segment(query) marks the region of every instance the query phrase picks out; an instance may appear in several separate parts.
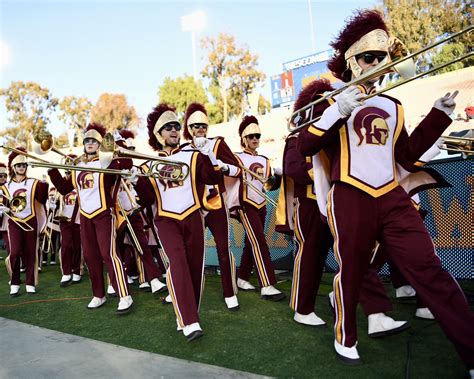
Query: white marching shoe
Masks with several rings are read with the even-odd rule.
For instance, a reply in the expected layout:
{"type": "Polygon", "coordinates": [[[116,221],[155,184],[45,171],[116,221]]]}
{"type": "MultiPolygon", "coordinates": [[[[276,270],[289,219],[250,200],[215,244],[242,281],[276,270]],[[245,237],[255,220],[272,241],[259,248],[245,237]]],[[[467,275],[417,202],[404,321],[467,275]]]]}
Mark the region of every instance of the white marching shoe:
{"type": "Polygon", "coordinates": [[[153,294],[158,293],[160,293],[166,291],[167,287],[166,284],[162,283],[158,278],[154,278],[156,279],[151,280],[150,284],[151,286],[151,290],[153,294]]]}
{"type": "Polygon", "coordinates": [[[333,308],[334,310],[334,291],[331,291],[328,295],[329,302],[332,309],[333,308]]]}
{"type": "Polygon", "coordinates": [[[72,277],[71,275],[63,275],[61,279],[60,284],[61,287],[65,287],[69,285],[71,281],[72,277]]]}
{"type": "Polygon", "coordinates": [[[340,344],[335,340],[334,343],[334,347],[337,355],[339,359],[340,359],[345,363],[354,365],[357,364],[361,363],[361,360],[356,347],[357,343],[353,346],[351,347],[347,347],[340,344]]]}
{"type": "Polygon", "coordinates": [[[81,282],[82,279],[81,276],[82,275],[74,274],[72,276],[72,283],[77,283],[81,282]]]}
{"type": "Polygon", "coordinates": [[[390,317],[387,316],[383,313],[376,313],[368,316],[368,333],[369,337],[381,337],[392,334],[400,332],[408,328],[409,326],[408,321],[396,321],[390,317]]]}
{"type": "Polygon", "coordinates": [[[106,301],[106,297],[101,298],[97,297],[93,297],[89,304],[87,306],[88,309],[96,309],[102,306],[106,301]]]}
{"type": "Polygon", "coordinates": [[[162,303],[163,304],[165,305],[172,304],[172,298],[170,294],[169,293],[166,297],[161,299],[162,303]]]}
{"type": "Polygon", "coordinates": [[[246,291],[254,291],[257,289],[251,283],[245,280],[238,278],[237,280],[237,284],[238,288],[243,290],[246,291]]]}
{"type": "Polygon", "coordinates": [[[131,296],[129,294],[128,296],[122,297],[120,299],[117,309],[117,313],[120,314],[125,314],[129,312],[130,312],[131,309],[133,304],[133,300],[131,296]]]}
{"type": "Polygon", "coordinates": [[[431,311],[427,308],[426,307],[424,308],[417,308],[415,314],[416,317],[423,319],[430,320],[434,320],[435,318],[431,311]]]}
{"type": "Polygon", "coordinates": [[[134,279],[132,277],[128,276],[127,277],[127,282],[129,285],[134,284],[134,279]]]}
{"type": "Polygon", "coordinates": [[[109,295],[113,297],[116,297],[117,296],[115,291],[112,285],[108,285],[107,290],[107,295],[109,295]]]}
{"type": "Polygon", "coordinates": [[[181,326],[177,318],[176,320],[177,326],[177,330],[178,332],[182,332],[184,328],[185,327],[181,326]]]}
{"type": "Polygon", "coordinates": [[[20,285],[11,285],[10,288],[10,295],[11,297],[15,297],[19,296],[20,285]]]}
{"type": "Polygon", "coordinates": [[[416,291],[412,286],[408,285],[404,285],[404,286],[397,288],[396,289],[396,298],[408,298],[416,296],[416,291]]]}
{"type": "Polygon", "coordinates": [[[306,315],[301,314],[297,312],[295,312],[294,317],[294,321],[295,321],[301,324],[317,327],[325,326],[327,323],[320,318],[313,312],[310,313],[306,315]]]}
{"type": "Polygon", "coordinates": [[[238,301],[237,296],[233,295],[235,296],[230,297],[226,297],[224,298],[227,308],[231,311],[236,311],[240,309],[240,307],[238,301]]]}
{"type": "Polygon", "coordinates": [[[148,282],[144,282],[139,285],[139,289],[145,291],[145,292],[149,292],[151,291],[151,287],[149,283],[148,282]]]}
{"type": "Polygon", "coordinates": [[[35,286],[27,285],[26,286],[26,290],[27,294],[36,294],[36,291],[35,286]]]}
{"type": "Polygon", "coordinates": [[[265,300],[278,301],[282,300],[287,296],[273,286],[271,284],[270,286],[262,287],[261,290],[261,298],[265,300]]]}
{"type": "Polygon", "coordinates": [[[198,322],[192,324],[184,326],[183,331],[184,336],[186,337],[188,342],[190,342],[199,338],[203,336],[203,332],[198,322]]]}

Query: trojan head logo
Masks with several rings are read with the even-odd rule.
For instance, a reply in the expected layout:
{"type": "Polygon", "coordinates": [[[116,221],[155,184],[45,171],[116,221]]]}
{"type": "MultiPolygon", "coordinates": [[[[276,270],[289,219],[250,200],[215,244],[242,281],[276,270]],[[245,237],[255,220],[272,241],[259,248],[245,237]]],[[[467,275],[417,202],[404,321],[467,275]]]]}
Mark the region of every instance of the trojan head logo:
{"type": "MultiPolygon", "coordinates": [[[[253,172],[261,177],[264,177],[264,169],[263,165],[257,162],[250,164],[249,170],[253,172]]],[[[252,176],[251,179],[252,180],[258,180],[252,176]]]]}
{"type": "Polygon", "coordinates": [[[65,205],[74,205],[76,200],[76,194],[75,192],[71,192],[64,197],[64,201],[65,205]]]}
{"type": "Polygon", "coordinates": [[[353,125],[355,131],[359,139],[358,146],[359,146],[365,141],[365,143],[373,145],[385,145],[389,134],[389,128],[386,121],[390,116],[387,112],[379,108],[373,107],[368,107],[360,110],[354,118],[353,125]]]}
{"type": "Polygon", "coordinates": [[[92,173],[83,171],[78,175],[78,181],[77,179],[78,184],[81,189],[90,189],[94,187],[94,178],[92,173]]]}
{"type": "Polygon", "coordinates": [[[14,198],[15,197],[22,197],[26,198],[27,194],[27,190],[25,189],[19,189],[14,192],[12,197],[14,198]]]}
{"type": "Polygon", "coordinates": [[[171,181],[166,179],[171,179],[173,178],[173,174],[175,171],[175,166],[171,165],[165,165],[167,164],[160,166],[160,171],[162,178],[159,179],[159,182],[163,185],[164,189],[165,192],[167,188],[174,188],[179,187],[184,185],[183,181],[171,181]]]}

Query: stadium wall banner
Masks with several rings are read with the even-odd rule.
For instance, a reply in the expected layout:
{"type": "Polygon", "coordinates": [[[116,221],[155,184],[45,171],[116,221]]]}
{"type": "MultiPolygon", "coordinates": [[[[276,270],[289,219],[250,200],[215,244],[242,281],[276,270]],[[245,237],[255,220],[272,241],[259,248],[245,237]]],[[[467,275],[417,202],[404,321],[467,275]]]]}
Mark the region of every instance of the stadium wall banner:
{"type": "MultiPolygon", "coordinates": [[[[451,158],[432,162],[428,165],[440,173],[452,186],[448,188],[432,189],[420,193],[421,208],[427,212],[425,223],[433,241],[444,268],[456,278],[461,279],[474,279],[473,213],[474,199],[473,192],[474,184],[473,159],[451,158]]],[[[293,243],[292,238],[274,231],[275,223],[275,209],[267,204],[267,217],[265,229],[273,263],[276,269],[287,270],[292,270],[293,262],[293,243]]],[[[230,248],[239,266],[244,244],[244,232],[242,227],[237,221],[232,219],[229,234],[230,248]]],[[[215,243],[210,232],[206,229],[206,266],[218,266],[215,243]]],[[[326,262],[326,271],[337,271],[337,264],[331,251],[326,262]]],[[[278,190],[267,193],[276,201],[278,197],[278,190]]],[[[388,275],[388,269],[385,265],[380,273],[388,275]]]]}

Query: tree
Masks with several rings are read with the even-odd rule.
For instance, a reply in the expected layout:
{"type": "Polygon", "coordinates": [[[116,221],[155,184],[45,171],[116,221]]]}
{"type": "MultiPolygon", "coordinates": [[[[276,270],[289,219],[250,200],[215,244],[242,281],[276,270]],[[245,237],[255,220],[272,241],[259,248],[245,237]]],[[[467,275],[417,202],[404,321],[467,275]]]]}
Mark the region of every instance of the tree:
{"type": "Polygon", "coordinates": [[[139,118],[134,107],[128,105],[125,95],[121,94],[113,94],[105,93],[100,95],[98,100],[91,112],[91,122],[96,122],[101,124],[109,131],[124,129],[135,129],[139,122],[139,118]]]}
{"type": "Polygon", "coordinates": [[[8,145],[22,145],[29,148],[29,142],[32,136],[40,131],[45,130],[50,121],[50,116],[55,109],[58,103],[58,99],[54,98],[49,89],[45,88],[34,82],[27,82],[17,81],[11,83],[9,87],[5,89],[0,89],[0,96],[4,96],[6,109],[9,114],[8,120],[13,124],[13,127],[8,128],[0,134],[8,139],[8,145]]]}
{"type": "Polygon", "coordinates": [[[184,75],[183,77],[179,77],[175,79],[168,77],[165,78],[163,84],[159,87],[158,92],[159,101],[175,106],[178,115],[182,116],[190,103],[197,102],[204,104],[208,103],[208,99],[206,93],[201,81],[195,81],[192,76],[184,75]]]}
{"type": "MultiPolygon", "coordinates": [[[[83,97],[67,96],[62,99],[59,103],[60,113],[58,116],[58,118],[71,128],[76,129],[76,133],[74,143],[75,144],[77,143],[81,130],[85,128],[90,116],[92,108],[92,104],[87,98],[83,97]]],[[[64,141],[64,137],[67,142],[67,137],[62,136],[64,141]]],[[[57,143],[59,146],[59,141],[57,143]]]]}
{"type": "Polygon", "coordinates": [[[201,73],[205,78],[209,78],[211,82],[209,88],[210,92],[216,95],[215,98],[217,104],[222,100],[223,118],[223,122],[227,122],[230,116],[238,116],[245,110],[248,93],[259,83],[265,80],[265,74],[257,69],[258,61],[258,56],[251,54],[247,46],[238,47],[233,36],[221,32],[216,38],[208,37],[204,38],[201,42],[202,47],[208,51],[208,62],[201,73]]]}
{"type": "MultiPolygon", "coordinates": [[[[415,52],[443,37],[447,36],[447,34],[459,31],[471,24],[472,15],[469,11],[469,6],[465,1],[442,0],[383,0],[383,4],[378,9],[384,13],[387,24],[390,34],[396,36],[406,45],[410,52],[415,52]]],[[[432,66],[432,59],[442,50],[442,46],[432,51],[427,52],[417,57],[420,70],[425,70],[432,66]]],[[[468,46],[472,46],[472,36],[465,35],[457,40],[449,43],[463,43],[465,47],[464,51],[467,51],[468,46]]],[[[450,65],[449,71],[453,69],[450,65]]],[[[463,65],[468,64],[465,61],[463,65]]]]}

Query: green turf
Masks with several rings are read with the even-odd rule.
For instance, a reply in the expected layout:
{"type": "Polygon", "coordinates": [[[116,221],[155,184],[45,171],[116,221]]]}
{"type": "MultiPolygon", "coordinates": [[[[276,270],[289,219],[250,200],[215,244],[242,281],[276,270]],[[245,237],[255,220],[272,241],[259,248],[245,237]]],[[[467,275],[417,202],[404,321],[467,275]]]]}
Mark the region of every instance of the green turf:
{"type": "MultiPolygon", "coordinates": [[[[141,293],[137,287],[132,287],[134,310],[130,315],[120,316],[115,314],[117,300],[110,298],[104,306],[96,310],[87,310],[86,306],[90,298],[90,284],[86,276],[82,283],[65,288],[59,288],[60,271],[58,266],[46,266],[40,276],[40,283],[34,296],[26,295],[22,286],[22,296],[10,299],[7,274],[4,269],[0,270],[0,316],[47,328],[146,351],[239,370],[276,377],[357,378],[404,378],[407,358],[407,340],[411,345],[410,368],[410,378],[461,378],[466,376],[467,372],[451,344],[445,337],[436,323],[414,319],[415,303],[411,301],[394,301],[394,318],[411,320],[412,327],[409,331],[382,339],[367,338],[367,319],[359,312],[359,350],[364,364],[354,367],[345,365],[336,358],[333,349],[333,337],[332,328],[316,329],[297,324],[292,319],[293,314],[286,300],[278,303],[260,300],[257,293],[239,292],[241,310],[234,313],[228,311],[222,299],[220,280],[216,275],[207,277],[200,315],[205,337],[192,343],[187,343],[184,337],[176,331],[175,315],[171,306],[164,306],[149,293],[141,293]],[[67,298],[88,297],[80,300],[42,302],[22,304],[27,301],[67,298]]],[[[326,321],[332,321],[332,314],[328,306],[327,295],[331,287],[332,275],[325,273],[316,305],[316,313],[326,321]]],[[[474,286],[473,281],[461,282],[461,286],[472,293],[474,286]]],[[[278,285],[288,296],[291,283],[285,281],[278,285]]],[[[394,290],[387,286],[392,296],[394,290]]]]}

